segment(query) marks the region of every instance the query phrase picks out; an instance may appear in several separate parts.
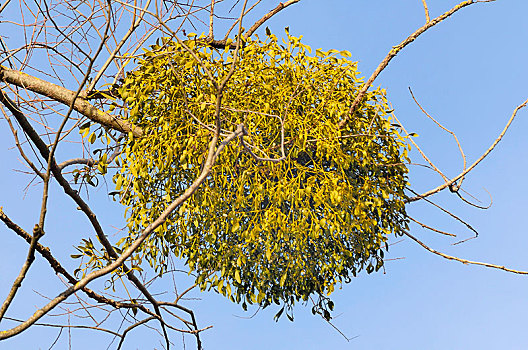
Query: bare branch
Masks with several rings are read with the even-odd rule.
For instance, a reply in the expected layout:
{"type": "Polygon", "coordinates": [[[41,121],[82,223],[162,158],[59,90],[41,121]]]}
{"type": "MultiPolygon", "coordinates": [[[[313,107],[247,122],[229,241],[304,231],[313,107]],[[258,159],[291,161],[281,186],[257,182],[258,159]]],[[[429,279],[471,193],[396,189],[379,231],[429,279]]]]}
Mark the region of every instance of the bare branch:
{"type": "MultiPolygon", "coordinates": [[[[475,233],[474,237],[478,237],[478,231],[465,221],[448,210],[445,209],[437,204],[426,198],[423,198],[423,200],[436,207],[456,220],[463,224],[470,230],[475,233]]],[[[417,193],[411,189],[408,190],[415,194],[417,193]]]]}
{"type": "Polygon", "coordinates": [[[95,122],[113,129],[126,133],[132,132],[135,137],[142,137],[143,131],[138,127],[125,120],[120,119],[104,112],[91,105],[84,97],[79,96],[74,100],[75,92],[60,86],[29,75],[25,73],[2,66],[0,66],[0,80],[34,92],[43,95],[68,106],[74,102],[73,106],[76,111],[87,117],[95,122]]]}
{"type": "MultiPolygon", "coordinates": [[[[463,160],[463,171],[466,170],[467,162],[466,157],[464,153],[460,143],[455,133],[449,130],[437,121],[428,113],[425,110],[416,99],[411,88],[409,86],[409,90],[413,99],[422,112],[430,119],[439,127],[445,131],[451,134],[455,140],[459,149],[459,151],[463,160]]],[[[461,178],[457,185],[457,189],[458,188],[462,185],[463,179],[464,178],[461,178]]],[[[444,180],[448,180],[445,177],[444,180]]]]}
{"type": "MultiPolygon", "coordinates": [[[[490,197],[490,202],[488,205],[484,206],[476,204],[471,202],[465,198],[459,193],[461,192],[457,190],[455,192],[460,199],[467,204],[476,208],[485,210],[490,208],[491,207],[493,203],[493,199],[490,193],[486,190],[486,191],[490,197]]],[[[465,192],[475,199],[475,197],[471,196],[472,195],[465,191],[463,192],[465,192]]]]}
{"type": "Polygon", "coordinates": [[[0,15],[7,6],[10,2],[12,0],[6,0],[0,7],[0,15]]]}
{"type": "MultiPolygon", "coordinates": [[[[83,164],[89,167],[91,167],[95,165],[98,161],[92,158],[74,158],[62,162],[62,163],[58,164],[59,169],[62,170],[66,167],[72,165],[79,164],[83,164]]],[[[111,164],[121,153],[119,146],[117,148],[107,159],[107,164],[111,164]]]]}
{"type": "Polygon", "coordinates": [[[155,319],[155,317],[149,317],[133,324],[125,329],[125,330],[122,334],[118,334],[118,335],[121,339],[117,347],[117,350],[121,349],[122,346],[125,340],[126,335],[132,330],[137,327],[150,321],[155,319]]]}
{"type": "Polygon", "coordinates": [[[265,15],[259,20],[253,24],[251,28],[245,33],[245,37],[249,37],[265,22],[279,12],[284,9],[291,5],[299,2],[301,0],[289,0],[284,3],[280,2],[276,7],[265,15]]]}
{"type": "Polygon", "coordinates": [[[216,159],[225,146],[231,141],[241,135],[243,131],[240,125],[235,132],[227,138],[216,148],[215,146],[218,139],[217,134],[211,141],[206,163],[199,177],[175,200],[152,222],[146,227],[143,231],[117,259],[103,268],[92,272],[87,275],[75,284],[58,295],[42,308],[37,310],[34,314],[21,324],[6,331],[0,331],[0,340],[9,338],[23,332],[51,310],[61,303],[74,293],[86,286],[90,282],[108,274],[120,267],[155,229],[165,222],[170,214],[184,202],[191,197],[201,184],[207,177],[211,171],[216,159]]]}
{"type": "MultiPolygon", "coordinates": [[[[18,132],[14,127],[8,114],[7,115],[2,107],[2,111],[6,120],[7,121],[15,140],[15,144],[20,153],[22,157],[34,172],[38,176],[43,180],[46,176],[37,169],[37,168],[26,155],[22,148],[18,138],[18,132]]],[[[10,104],[14,104],[12,100],[10,100],[8,96],[0,89],[0,102],[4,105],[10,104]]]]}
{"type": "Polygon", "coordinates": [[[33,232],[29,249],[27,256],[19,274],[14,281],[10,290],[0,309],[0,321],[1,321],[15,297],[16,294],[26,276],[26,275],[34,260],[34,255],[37,243],[40,238],[44,235],[44,231],[42,229],[39,225],[35,225],[33,232]]]}
{"type": "Polygon", "coordinates": [[[402,129],[405,133],[408,138],[408,139],[417,150],[425,161],[429,164],[430,168],[432,169],[442,177],[447,184],[449,180],[445,174],[432,163],[432,162],[413,139],[412,137],[407,131],[403,124],[396,116],[394,112],[392,112],[392,115],[401,127],[402,129]]]}
{"type": "Polygon", "coordinates": [[[527,275],[528,271],[516,270],[508,268],[504,266],[487,263],[481,262],[472,261],[455,257],[442,253],[431,248],[415,237],[408,232],[404,232],[404,234],[416,242],[431,253],[438,255],[446,259],[460,262],[464,264],[477,265],[502,270],[513,273],[527,275]]]}
{"type": "Polygon", "coordinates": [[[207,40],[214,40],[214,34],[213,30],[214,30],[213,26],[214,22],[214,14],[215,0],[211,0],[210,11],[210,12],[209,33],[207,38],[209,39],[207,40]]]}
{"type": "MultiPolygon", "coordinates": [[[[75,328],[76,329],[85,329],[101,331],[107,333],[111,334],[115,336],[121,337],[121,334],[118,333],[104,328],[91,326],[81,325],[64,325],[45,323],[38,323],[38,322],[33,325],[38,326],[40,326],[56,328],[67,329],[75,328]]],[[[6,317],[4,318],[6,319],[17,322],[22,322],[24,321],[16,318],[6,317]]]]}
{"type": "Polygon", "coordinates": [[[468,0],[460,3],[448,11],[429,22],[414,32],[398,45],[393,47],[387,55],[372,74],[365,84],[362,87],[356,96],[348,112],[348,114],[338,125],[341,129],[352,116],[362,101],[371,85],[377,77],[388,65],[391,60],[404,48],[415,40],[422,34],[428,30],[452,15],[464,7],[465,7],[481,1],[472,0],[468,0]]]}
{"type": "Polygon", "coordinates": [[[89,86],[87,87],[86,91],[87,91],[86,95],[89,95],[95,87],[98,81],[104,73],[105,71],[112,62],[119,51],[129,38],[136,29],[138,28],[142,21],[145,14],[146,10],[149,6],[152,0],[148,0],[146,4],[139,14],[138,18],[134,21],[129,29],[125,34],[122,39],[112,52],[108,57],[106,61],[98,72],[95,78],[91,82],[89,86]]]}
{"type": "Polygon", "coordinates": [[[517,106],[511,116],[503,130],[490,147],[486,150],[482,156],[478,159],[469,167],[464,171],[446,183],[436,188],[422,194],[407,199],[405,202],[408,203],[422,199],[439,192],[453,185],[458,180],[463,177],[477,166],[497,145],[501,141],[511,124],[515,118],[519,110],[525,107],[528,103],[528,99],[521,104],[522,105],[517,106]]]}
{"type": "Polygon", "coordinates": [[[415,219],[408,215],[407,217],[412,221],[418,224],[424,228],[425,228],[434,232],[441,233],[439,234],[455,237],[457,236],[454,234],[439,230],[429,226],[415,219]]]}
{"type": "MultiPolygon", "coordinates": [[[[231,27],[227,30],[224,39],[221,41],[224,42],[224,46],[228,39],[231,32],[236,26],[238,23],[239,19],[236,20],[236,21],[232,23],[231,27]]],[[[259,4],[262,0],[258,0],[245,12],[244,16],[245,16],[259,4]]]]}
{"type": "Polygon", "coordinates": [[[423,5],[425,13],[426,21],[426,23],[429,23],[430,21],[430,17],[428,7],[426,1],[427,0],[422,0],[423,5]]]}
{"type": "Polygon", "coordinates": [[[74,159],[67,160],[59,164],[58,165],[59,169],[63,169],[68,166],[78,164],[82,164],[86,165],[90,167],[96,164],[98,162],[94,159],[90,158],[72,158],[74,159]]]}

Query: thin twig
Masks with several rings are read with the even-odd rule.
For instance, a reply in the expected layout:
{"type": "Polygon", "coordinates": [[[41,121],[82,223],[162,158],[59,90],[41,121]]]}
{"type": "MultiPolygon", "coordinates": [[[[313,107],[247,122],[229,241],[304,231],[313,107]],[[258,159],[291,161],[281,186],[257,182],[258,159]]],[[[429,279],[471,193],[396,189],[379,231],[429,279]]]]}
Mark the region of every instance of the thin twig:
{"type": "Polygon", "coordinates": [[[426,21],[426,23],[429,23],[430,21],[430,17],[428,7],[426,1],[427,0],[422,0],[423,5],[425,13],[426,21]]]}
{"type": "Polygon", "coordinates": [[[528,98],[521,105],[517,106],[511,116],[502,132],[498,136],[490,147],[483,153],[481,157],[476,160],[473,164],[464,171],[446,183],[441,185],[436,188],[419,195],[406,199],[404,203],[409,203],[415,201],[423,199],[429,196],[439,192],[453,185],[458,180],[463,177],[477,166],[481,161],[487,157],[490,152],[494,150],[497,145],[502,139],[513,121],[517,115],[518,111],[525,107],[528,103],[528,98]]]}
{"type": "Polygon", "coordinates": [[[398,45],[394,46],[389,52],[357,94],[348,112],[348,113],[338,125],[341,129],[353,115],[356,110],[363,100],[369,88],[377,77],[388,65],[391,60],[404,48],[415,40],[422,34],[428,30],[452,15],[461,9],[465,7],[481,1],[469,0],[460,3],[450,10],[430,21],[410,35],[398,45]]]}
{"type": "MultiPolygon", "coordinates": [[[[430,119],[439,127],[445,131],[451,134],[455,140],[459,149],[459,151],[463,160],[463,171],[466,170],[467,165],[467,161],[461,145],[455,133],[446,128],[436,120],[426,111],[425,110],[417,100],[414,95],[412,90],[409,86],[409,90],[412,97],[414,101],[423,113],[430,119]]],[[[462,177],[456,186],[458,190],[461,186],[463,181],[462,177]]]]}
{"type": "Polygon", "coordinates": [[[211,0],[210,11],[210,18],[209,29],[208,40],[214,40],[213,24],[214,22],[214,14],[215,0],[211,0]]]}
{"type": "MultiPolygon", "coordinates": [[[[120,334],[108,329],[103,328],[99,327],[90,326],[82,325],[62,325],[58,324],[42,323],[38,323],[38,322],[33,325],[38,326],[40,326],[56,328],[67,329],[84,329],[95,330],[104,332],[117,336],[121,336],[120,334]]],[[[24,322],[23,320],[15,318],[7,317],[4,318],[7,320],[18,322],[24,322]]]]}
{"type": "Polygon", "coordinates": [[[464,264],[477,265],[502,270],[513,273],[527,275],[528,271],[516,270],[508,268],[504,266],[487,263],[481,262],[472,261],[455,257],[442,253],[431,248],[415,237],[408,232],[404,232],[404,234],[416,242],[431,253],[438,255],[446,259],[460,262],[464,264]]]}
{"type": "MultiPolygon", "coordinates": [[[[439,205],[433,202],[427,198],[422,199],[431,204],[450,216],[463,224],[470,230],[475,233],[475,237],[478,237],[478,231],[474,228],[468,223],[462,219],[451,212],[445,209],[439,205]]],[[[414,194],[418,194],[416,192],[411,189],[407,189],[414,194]]]]}
{"type": "Polygon", "coordinates": [[[425,228],[434,232],[441,233],[439,234],[455,237],[457,236],[454,234],[439,230],[429,226],[411,217],[412,216],[407,215],[408,218],[412,221],[418,224],[424,228],[425,228]]]}
{"type": "MultiPolygon", "coordinates": [[[[45,175],[39,171],[32,161],[28,158],[23,150],[18,138],[18,134],[11,121],[8,114],[7,115],[2,107],[2,111],[6,120],[7,121],[15,140],[15,144],[20,154],[36,175],[40,177],[43,181],[45,175]]],[[[5,104],[8,100],[7,96],[0,88],[0,103],[5,104]]]]}
{"type": "Polygon", "coordinates": [[[400,125],[402,129],[405,133],[408,139],[412,144],[418,151],[422,157],[429,165],[431,169],[432,169],[442,177],[447,184],[449,180],[445,174],[433,164],[433,162],[426,155],[412,138],[411,134],[408,133],[406,129],[396,116],[394,112],[391,113],[393,117],[398,123],[400,125]]]}
{"type": "Polygon", "coordinates": [[[142,21],[145,14],[146,10],[149,6],[152,0],[147,0],[146,4],[135,21],[133,21],[129,29],[125,34],[122,39],[109,56],[104,64],[90,84],[86,89],[85,97],[89,95],[94,89],[98,81],[101,77],[105,71],[112,62],[115,56],[126,42],[135,30],[138,28],[142,21]]]}

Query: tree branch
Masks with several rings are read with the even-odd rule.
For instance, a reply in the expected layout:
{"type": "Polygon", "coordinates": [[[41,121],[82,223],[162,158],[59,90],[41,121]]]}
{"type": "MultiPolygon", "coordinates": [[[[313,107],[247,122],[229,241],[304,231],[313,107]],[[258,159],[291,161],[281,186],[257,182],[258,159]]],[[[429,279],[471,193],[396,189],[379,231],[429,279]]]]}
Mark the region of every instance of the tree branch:
{"type": "Polygon", "coordinates": [[[37,224],[34,228],[28,253],[24,263],[19,274],[16,278],[12,285],[11,289],[3,303],[0,309],[0,321],[1,321],[15,297],[16,294],[26,276],[26,275],[34,260],[34,255],[36,247],[38,240],[45,234],[41,227],[37,224]]]}
{"type": "Polygon", "coordinates": [[[426,23],[430,22],[430,17],[428,7],[426,0],[422,0],[423,5],[425,13],[426,21],[426,23]]]}
{"type": "MultiPolygon", "coordinates": [[[[22,157],[30,167],[37,176],[44,180],[45,176],[34,164],[26,155],[22,148],[18,138],[18,133],[10,119],[8,115],[2,107],[2,111],[6,120],[7,121],[15,140],[15,144],[19,151],[22,157]]],[[[4,104],[8,103],[9,97],[5,94],[3,90],[0,89],[0,103],[4,104]]]]}
{"type": "MultiPolygon", "coordinates": [[[[409,90],[412,97],[414,101],[423,113],[430,119],[439,127],[453,136],[457,144],[460,153],[463,160],[463,171],[466,170],[467,165],[467,161],[461,145],[455,133],[446,128],[430,115],[420,104],[415,97],[411,88],[409,86],[409,90]]],[[[463,179],[462,177],[456,187],[458,188],[462,185],[463,179]]],[[[442,174],[444,181],[448,179],[442,174]]]]}
{"type": "Polygon", "coordinates": [[[456,235],[454,234],[439,230],[429,226],[415,219],[408,215],[407,214],[407,218],[408,218],[412,221],[418,224],[424,228],[440,234],[449,236],[456,237],[456,235]]]}
{"type": "MultiPolygon", "coordinates": [[[[68,106],[72,104],[75,96],[75,92],[55,84],[29,75],[25,73],[2,66],[0,66],[0,80],[34,92],[38,94],[43,95],[68,106]]],[[[132,132],[135,137],[140,137],[144,134],[142,129],[125,120],[117,118],[98,109],[92,105],[83,97],[79,96],[75,100],[73,107],[76,111],[95,122],[113,129],[126,133],[132,132]]]]}
{"type": "Polygon", "coordinates": [[[291,5],[292,5],[300,1],[301,0],[289,0],[284,3],[280,2],[276,7],[265,15],[259,20],[253,24],[251,28],[245,33],[245,37],[249,37],[265,22],[279,12],[284,9],[291,5]]]}
{"type": "MultiPolygon", "coordinates": [[[[77,291],[82,289],[90,282],[108,274],[120,267],[133,253],[155,229],[165,222],[171,213],[195,193],[201,184],[207,177],[211,171],[216,159],[225,146],[231,141],[241,135],[243,131],[240,124],[239,127],[216,148],[215,146],[218,139],[216,134],[210,145],[206,163],[199,177],[176,199],[152,222],[146,227],[143,231],[117,259],[103,268],[92,272],[87,275],[75,284],[58,295],[43,307],[39,309],[25,321],[17,326],[5,331],[0,331],[0,340],[9,338],[18,334],[27,329],[42,317],[77,291]]],[[[52,158],[53,169],[57,168],[52,158]]],[[[39,144],[43,142],[39,139],[39,144]]],[[[60,176],[64,180],[61,175],[59,171],[60,176]]]]}
{"type": "Polygon", "coordinates": [[[387,55],[372,74],[368,80],[359,91],[350,108],[346,117],[338,124],[339,128],[343,127],[351,117],[361,103],[371,85],[377,77],[388,65],[391,60],[404,48],[415,40],[422,34],[434,26],[452,15],[461,9],[465,7],[482,1],[468,0],[458,4],[450,10],[439,16],[418,29],[398,45],[393,47],[387,55]]]}
{"type": "Polygon", "coordinates": [[[472,165],[455,177],[449,181],[444,184],[439,186],[436,188],[422,194],[407,199],[404,203],[408,203],[422,199],[439,192],[453,185],[457,181],[462,178],[477,166],[497,145],[501,141],[511,124],[515,118],[519,110],[525,107],[528,103],[528,99],[521,104],[522,105],[517,106],[502,132],[495,140],[493,143],[480,158],[475,161],[472,165]]]}
{"type": "MultiPolygon", "coordinates": [[[[92,92],[96,85],[98,81],[104,73],[105,71],[114,59],[116,55],[132,34],[140,25],[147,10],[152,0],[148,0],[146,4],[140,13],[137,19],[133,20],[131,25],[129,29],[110,55],[105,62],[102,67],[98,72],[96,76],[90,83],[86,90],[88,95],[92,92]]],[[[135,18],[135,11],[134,16],[135,18]]]]}
{"type": "Polygon", "coordinates": [[[404,234],[416,242],[431,253],[438,255],[446,259],[460,262],[464,264],[478,265],[491,268],[498,269],[518,274],[528,275],[528,271],[524,271],[511,269],[504,266],[487,263],[481,262],[472,261],[455,257],[442,253],[431,248],[415,237],[408,232],[404,232],[404,234]]]}
{"type": "MultiPolygon", "coordinates": [[[[37,242],[36,247],[36,251],[48,262],[50,266],[56,273],[64,276],[70,284],[74,285],[78,282],[54,257],[49,248],[37,242]]],[[[109,305],[117,309],[122,308],[137,308],[146,313],[152,315],[154,313],[142,305],[130,303],[125,303],[116,301],[99,294],[88,288],[84,287],[82,290],[89,297],[100,303],[109,305]]],[[[5,214],[0,207],[0,220],[3,221],[5,225],[28,243],[30,244],[32,239],[31,235],[15,223],[5,214]]]]}

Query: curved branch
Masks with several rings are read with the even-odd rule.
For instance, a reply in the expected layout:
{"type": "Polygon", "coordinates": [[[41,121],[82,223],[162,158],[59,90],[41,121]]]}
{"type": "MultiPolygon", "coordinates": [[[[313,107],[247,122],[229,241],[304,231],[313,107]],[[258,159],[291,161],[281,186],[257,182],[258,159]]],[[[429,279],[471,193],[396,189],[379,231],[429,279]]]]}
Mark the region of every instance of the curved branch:
{"type": "MultiPolygon", "coordinates": [[[[409,86],[409,90],[411,95],[413,99],[416,104],[425,115],[430,119],[439,127],[445,131],[452,135],[456,142],[460,153],[463,160],[463,171],[466,169],[467,165],[467,161],[461,145],[456,134],[442,125],[427,112],[416,99],[413,92],[411,88],[409,86]]],[[[463,179],[461,179],[457,186],[459,189],[462,184],[463,179]]]]}
{"type": "Polygon", "coordinates": [[[460,174],[444,184],[439,186],[436,188],[422,194],[407,199],[403,202],[408,203],[422,199],[439,192],[444,189],[449,187],[456,183],[456,181],[462,178],[477,166],[497,145],[502,139],[509,128],[511,124],[515,118],[519,110],[525,107],[528,103],[528,98],[521,105],[517,106],[502,132],[495,140],[493,143],[480,158],[476,160],[473,164],[460,174]]]}
{"type": "MultiPolygon", "coordinates": [[[[485,189],[488,194],[490,197],[490,203],[486,206],[476,204],[471,202],[462,196],[458,190],[453,193],[456,193],[459,198],[464,202],[469,205],[479,209],[485,210],[489,209],[492,205],[493,203],[493,199],[490,193],[485,189]]],[[[463,191],[466,193],[470,196],[478,201],[478,200],[469,193],[467,191],[463,191]]]]}
{"type": "MultiPolygon", "coordinates": [[[[404,48],[415,40],[422,34],[432,27],[441,22],[452,15],[456,12],[465,7],[483,1],[473,0],[468,0],[460,3],[450,10],[428,22],[413,33],[398,45],[393,47],[387,55],[372,74],[368,80],[361,89],[354,100],[348,112],[348,115],[338,124],[339,128],[343,127],[356,110],[359,105],[362,101],[371,85],[377,77],[388,65],[391,60],[404,48]]],[[[490,2],[495,0],[485,1],[490,2]]]]}
{"type": "Polygon", "coordinates": [[[412,221],[418,224],[424,228],[440,234],[449,236],[456,237],[456,235],[451,233],[439,230],[425,224],[419,221],[408,215],[407,214],[407,218],[408,218],[412,221]]]}
{"type": "Polygon", "coordinates": [[[418,239],[407,232],[404,232],[404,234],[416,242],[420,245],[425,249],[432,253],[440,256],[446,259],[460,262],[464,264],[478,265],[491,268],[498,269],[518,274],[528,275],[528,271],[516,270],[508,268],[504,266],[487,263],[468,260],[459,258],[442,253],[431,248],[418,239]]]}
{"type": "Polygon", "coordinates": [[[428,6],[426,2],[426,0],[422,0],[423,5],[425,13],[426,21],[426,23],[430,22],[430,18],[428,6]]]}
{"type": "Polygon", "coordinates": [[[133,324],[125,329],[122,334],[118,334],[117,337],[118,335],[121,339],[117,347],[117,350],[120,350],[125,340],[126,335],[132,330],[137,327],[150,321],[157,318],[153,317],[149,317],[133,324]]]}

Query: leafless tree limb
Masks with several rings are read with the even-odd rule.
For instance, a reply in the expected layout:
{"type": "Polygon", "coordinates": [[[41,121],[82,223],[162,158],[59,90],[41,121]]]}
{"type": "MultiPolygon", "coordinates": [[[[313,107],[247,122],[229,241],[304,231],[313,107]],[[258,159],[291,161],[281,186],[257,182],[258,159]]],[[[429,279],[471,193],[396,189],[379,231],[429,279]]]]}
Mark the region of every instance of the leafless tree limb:
{"type": "Polygon", "coordinates": [[[412,221],[418,224],[424,228],[425,228],[434,232],[441,233],[439,234],[455,237],[457,236],[454,234],[439,230],[429,226],[415,219],[408,215],[407,217],[412,221]]]}
{"type": "Polygon", "coordinates": [[[446,259],[460,262],[464,264],[478,265],[495,269],[503,270],[509,272],[517,274],[521,274],[525,275],[528,274],[528,271],[516,270],[508,268],[504,266],[487,263],[467,260],[448,255],[435,250],[431,248],[415,237],[407,232],[403,233],[421,246],[425,249],[432,253],[440,256],[446,259]]]}
{"type": "Polygon", "coordinates": [[[422,157],[429,165],[430,168],[432,169],[442,177],[447,184],[449,180],[445,174],[435,165],[412,138],[412,134],[408,133],[406,129],[396,116],[394,112],[391,113],[393,117],[398,123],[401,127],[408,139],[411,144],[415,147],[422,157]]]}
{"type": "MultiPolygon", "coordinates": [[[[448,210],[433,202],[427,198],[423,198],[423,200],[436,207],[456,220],[463,224],[471,231],[475,233],[474,237],[478,237],[478,231],[465,221],[448,210]]],[[[409,191],[415,194],[417,193],[411,189],[409,189],[409,191]]]]}
{"type": "MultiPolygon", "coordinates": [[[[40,326],[56,328],[67,329],[75,328],[78,329],[84,329],[101,331],[107,333],[120,337],[122,336],[122,335],[118,333],[111,330],[99,327],[90,326],[82,325],[64,325],[45,323],[40,323],[38,322],[33,325],[38,326],[40,326]]],[[[5,317],[5,319],[17,322],[23,322],[23,320],[15,318],[7,317],[5,317]]],[[[155,317],[150,317],[153,318],[155,317]]]]}
{"type": "Polygon", "coordinates": [[[0,15],[7,6],[10,2],[12,0],[6,0],[0,7],[0,15]]]}
{"type": "MultiPolygon", "coordinates": [[[[45,175],[42,173],[40,171],[26,155],[22,148],[18,138],[18,132],[14,127],[8,114],[7,115],[2,107],[2,111],[14,137],[16,146],[20,154],[36,175],[43,179],[45,175]]],[[[4,106],[10,100],[8,96],[0,89],[0,101],[4,106]]]]}
{"type": "Polygon", "coordinates": [[[125,133],[132,132],[135,137],[140,137],[144,134],[141,129],[124,120],[119,119],[96,108],[92,105],[84,98],[79,96],[74,100],[75,92],[54,84],[18,71],[10,69],[0,65],[0,80],[34,92],[45,96],[68,106],[74,102],[74,109],[78,112],[87,117],[95,122],[108,127],[125,133]]]}
{"type": "Polygon", "coordinates": [[[275,15],[279,12],[293,4],[297,3],[301,0],[290,0],[283,3],[281,2],[272,10],[262,17],[262,18],[255,22],[245,34],[246,37],[250,37],[259,27],[269,19],[275,15]]]}
{"type": "Polygon", "coordinates": [[[8,309],[12,302],[26,275],[34,260],[34,255],[36,247],[38,241],[44,234],[43,230],[39,225],[35,225],[31,239],[28,253],[20,272],[13,283],[11,289],[8,294],[1,307],[0,308],[0,321],[1,321],[8,309]]]}
{"type": "Polygon", "coordinates": [[[430,22],[430,18],[428,6],[426,0],[422,0],[422,3],[424,8],[426,20],[426,23],[430,22]]]}
{"type": "MultiPolygon", "coordinates": [[[[409,36],[397,46],[394,46],[365,83],[357,94],[350,108],[346,117],[344,117],[338,125],[340,129],[345,125],[348,119],[352,117],[354,113],[363,100],[369,88],[377,77],[388,65],[393,58],[404,48],[417,39],[420,35],[452,15],[463,8],[482,1],[468,0],[460,3],[448,11],[425,24],[409,36]]],[[[490,2],[495,0],[490,0],[490,2]]]]}
{"type": "Polygon", "coordinates": [[[464,171],[446,183],[441,185],[436,188],[422,194],[407,199],[406,202],[408,203],[422,199],[439,192],[446,188],[448,188],[453,185],[457,181],[466,175],[472,170],[484,159],[488,156],[502,139],[509,128],[511,124],[515,118],[519,110],[525,107],[528,103],[528,98],[521,105],[517,106],[511,116],[502,132],[499,135],[494,141],[492,145],[470,166],[464,171]]]}
{"type": "MultiPolygon", "coordinates": [[[[465,170],[467,165],[467,161],[461,145],[455,133],[451,131],[446,128],[435,119],[428,113],[425,110],[421,105],[416,99],[411,88],[409,86],[409,90],[412,97],[414,101],[423,113],[430,119],[439,127],[445,131],[452,135],[456,142],[461,156],[463,160],[463,170],[465,170]]],[[[459,189],[462,184],[463,178],[461,178],[457,185],[459,189]]]]}

